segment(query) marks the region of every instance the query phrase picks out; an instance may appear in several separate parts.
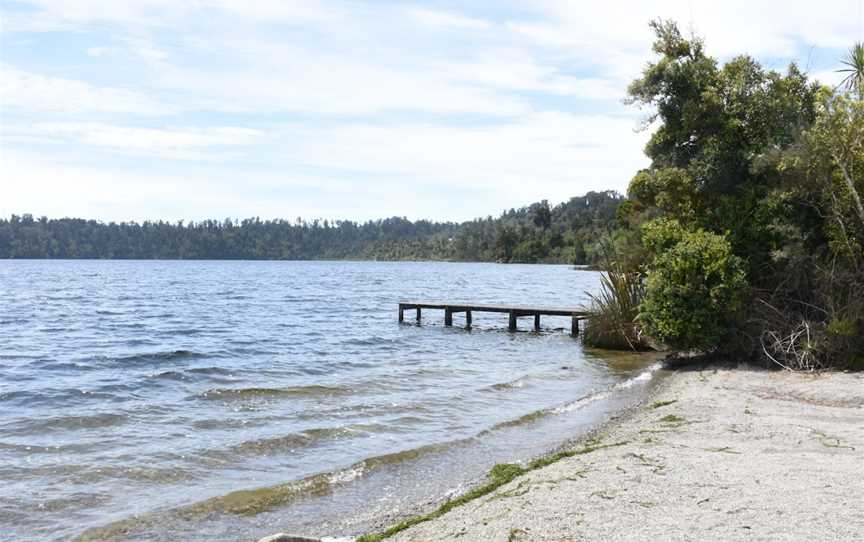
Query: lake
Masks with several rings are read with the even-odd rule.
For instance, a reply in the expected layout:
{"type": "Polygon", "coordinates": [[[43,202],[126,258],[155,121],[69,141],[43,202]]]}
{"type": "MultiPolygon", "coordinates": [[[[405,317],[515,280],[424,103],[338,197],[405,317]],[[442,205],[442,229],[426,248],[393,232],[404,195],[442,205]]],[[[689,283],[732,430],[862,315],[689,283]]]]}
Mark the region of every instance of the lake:
{"type": "Polygon", "coordinates": [[[652,359],[587,350],[569,334],[569,319],[546,317],[540,333],[531,332],[533,318],[519,322],[523,332],[508,333],[506,315],[475,313],[471,331],[462,328],[459,314],[452,328],[443,327],[443,311],[425,311],[422,325],[396,321],[399,299],[438,299],[559,306],[582,306],[599,284],[599,274],[564,266],[445,263],[188,261],[0,261],[0,524],[9,540],[250,540],[280,531],[331,537],[356,533],[386,519],[461,491],[498,462],[524,461],[583,433],[639,399],[652,382],[652,359]]]}

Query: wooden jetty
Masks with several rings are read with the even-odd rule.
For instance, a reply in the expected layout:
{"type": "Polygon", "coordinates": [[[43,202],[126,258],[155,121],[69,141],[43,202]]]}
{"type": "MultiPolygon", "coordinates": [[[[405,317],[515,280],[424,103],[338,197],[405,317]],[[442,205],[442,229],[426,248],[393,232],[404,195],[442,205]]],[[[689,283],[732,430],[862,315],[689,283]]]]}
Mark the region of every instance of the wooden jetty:
{"type": "Polygon", "coordinates": [[[422,309],[433,309],[444,310],[444,320],[445,326],[453,326],[453,313],[465,313],[465,321],[466,327],[470,327],[472,322],[472,312],[505,313],[509,315],[509,331],[516,331],[518,318],[532,316],[534,317],[534,330],[539,332],[541,316],[563,316],[571,318],[571,332],[574,336],[579,334],[579,321],[587,320],[591,314],[583,309],[569,308],[553,308],[499,305],[464,303],[401,301],[399,305],[399,322],[403,322],[405,310],[416,310],[416,321],[420,323],[422,309]]]}

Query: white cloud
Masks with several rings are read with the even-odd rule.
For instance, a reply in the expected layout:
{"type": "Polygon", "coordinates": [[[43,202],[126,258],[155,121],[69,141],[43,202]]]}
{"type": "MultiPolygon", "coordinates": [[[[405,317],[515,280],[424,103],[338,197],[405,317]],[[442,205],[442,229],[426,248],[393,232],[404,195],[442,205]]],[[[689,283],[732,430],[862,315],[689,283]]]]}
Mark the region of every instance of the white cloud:
{"type": "Polygon", "coordinates": [[[31,131],[33,135],[80,144],[101,147],[146,151],[178,150],[210,147],[239,146],[251,145],[259,140],[264,133],[259,130],[237,127],[187,128],[160,129],[118,126],[99,123],[36,123],[31,131]]]}
{"type": "Polygon", "coordinates": [[[650,45],[653,37],[647,25],[653,19],[664,18],[676,20],[683,31],[693,31],[705,39],[709,54],[724,57],[740,54],[789,60],[805,60],[798,57],[799,45],[831,48],[846,47],[861,36],[857,16],[860,9],[860,0],[832,0],[821,3],[818,9],[808,2],[730,0],[722,2],[710,0],[650,0],[638,2],[619,0],[586,3],[563,0],[542,0],[535,4],[544,15],[542,20],[527,21],[521,20],[511,21],[510,28],[540,44],[580,57],[588,64],[599,67],[608,73],[632,78],[640,64],[650,58],[650,45]]]}
{"type": "Polygon", "coordinates": [[[266,215],[268,203],[265,197],[250,197],[251,190],[233,180],[217,174],[186,175],[141,173],[134,170],[101,166],[97,167],[57,160],[53,156],[4,153],[2,160],[2,178],[0,188],[5,196],[0,199],[0,215],[29,213],[54,217],[72,216],[122,221],[132,220],[193,218],[266,215]]]}
{"type": "Polygon", "coordinates": [[[91,152],[79,153],[51,147],[37,153],[12,152],[3,165],[0,214],[28,212],[58,216],[69,214],[106,219],[197,218],[232,216],[371,218],[398,214],[416,218],[463,220],[546,198],[556,203],[590,190],[624,189],[633,173],[646,164],[641,152],[647,133],[634,133],[633,119],[542,113],[505,123],[480,126],[458,126],[418,122],[393,125],[353,123],[322,127],[299,123],[272,128],[263,142],[254,134],[229,130],[186,133],[180,130],[134,130],[97,126],[41,126],[44,136],[58,137],[133,153],[144,152],[154,157],[143,166],[125,167],[91,152]],[[206,151],[221,145],[242,145],[252,142],[268,146],[269,165],[262,169],[231,162],[212,164],[200,161],[191,169],[165,168],[164,152],[206,151]]]}
{"type": "MultiPolygon", "coordinates": [[[[453,200],[453,191],[443,193],[438,186],[423,186],[418,183],[390,182],[366,182],[331,175],[325,184],[317,177],[286,172],[280,173],[221,167],[216,170],[193,170],[180,173],[144,171],[102,164],[95,166],[66,155],[0,152],[0,216],[27,213],[57,217],[71,216],[120,221],[200,219],[231,217],[293,218],[370,219],[396,215],[442,219],[475,216],[469,201],[453,200]]],[[[487,199],[499,207],[497,198],[492,194],[487,199]]]]}
{"type": "Polygon", "coordinates": [[[407,14],[412,18],[421,23],[428,26],[442,28],[450,27],[468,29],[488,29],[492,26],[489,22],[482,19],[472,18],[456,13],[449,12],[418,7],[411,7],[406,10],[407,14]]]}
{"type": "Polygon", "coordinates": [[[491,50],[480,53],[473,61],[441,63],[436,68],[455,81],[497,89],[501,91],[530,91],[569,96],[576,98],[615,100],[624,98],[625,86],[613,80],[596,77],[578,77],[561,73],[560,69],[554,65],[539,63],[529,55],[513,50],[491,50]]]}
{"type": "Polygon", "coordinates": [[[677,0],[582,2],[542,0],[517,4],[509,21],[501,16],[513,3],[492,3],[489,12],[432,9],[421,2],[393,3],[326,0],[31,0],[37,11],[2,6],[4,62],[0,67],[0,108],[15,124],[4,119],[3,152],[38,149],[2,171],[6,210],[120,218],[240,215],[368,217],[398,213],[416,217],[467,218],[546,198],[556,201],[590,190],[624,189],[633,173],[647,162],[641,152],[648,134],[633,133],[635,112],[619,103],[629,82],[651,57],[649,19],[671,17],[705,37],[710,55],[750,53],[775,69],[794,59],[806,64],[807,51],[814,45],[813,70],[825,82],[835,82],[833,50],[861,38],[856,23],[860,0],[826,0],[815,9],[805,2],[677,0]],[[75,44],[67,55],[42,58],[38,54],[41,39],[75,44]],[[96,160],[85,166],[74,159],[82,147],[96,160]],[[149,115],[145,129],[134,116],[149,115]],[[49,36],[22,32],[65,31],[49,36]],[[10,177],[18,187],[7,192],[10,177]]]}
{"type": "Polygon", "coordinates": [[[42,75],[17,69],[8,65],[0,65],[0,103],[4,110],[21,110],[34,113],[66,112],[71,113],[121,113],[137,115],[162,115],[175,113],[172,107],[167,106],[139,91],[120,88],[95,86],[83,81],[42,75]]]}
{"type": "Polygon", "coordinates": [[[89,25],[108,22],[127,25],[139,28],[159,26],[186,21],[190,17],[209,12],[251,21],[272,22],[320,22],[343,16],[347,13],[347,9],[334,7],[332,3],[315,0],[256,0],[252,2],[241,0],[127,0],[106,2],[102,0],[27,0],[28,4],[38,8],[37,12],[23,15],[19,12],[9,11],[15,24],[11,28],[17,31],[50,31],[77,25],[89,25]]]}
{"type": "Polygon", "coordinates": [[[87,54],[92,57],[100,57],[110,52],[111,48],[102,46],[100,47],[91,47],[86,49],[87,54]]]}
{"type": "Polygon", "coordinates": [[[589,190],[625,189],[634,172],[647,164],[641,151],[649,134],[634,132],[636,120],[595,115],[585,116],[556,113],[538,113],[512,122],[463,127],[418,123],[389,126],[362,124],[341,125],[327,130],[301,129],[289,133],[286,138],[297,142],[281,151],[286,160],[309,166],[384,175],[412,182],[435,182],[446,192],[448,186],[468,185],[505,195],[510,204],[522,204],[544,198],[559,201],[589,190]]]}
{"type": "Polygon", "coordinates": [[[250,41],[230,44],[227,48],[241,64],[248,60],[253,69],[242,67],[215,71],[181,68],[173,68],[162,70],[156,82],[163,88],[197,96],[199,104],[206,109],[240,112],[258,111],[311,113],[329,115],[352,115],[388,112],[428,112],[442,114],[466,113],[499,116],[508,116],[529,112],[533,108],[523,98],[500,93],[497,89],[454,80],[454,74],[444,69],[400,69],[335,54],[325,54],[289,45],[250,41]]]}

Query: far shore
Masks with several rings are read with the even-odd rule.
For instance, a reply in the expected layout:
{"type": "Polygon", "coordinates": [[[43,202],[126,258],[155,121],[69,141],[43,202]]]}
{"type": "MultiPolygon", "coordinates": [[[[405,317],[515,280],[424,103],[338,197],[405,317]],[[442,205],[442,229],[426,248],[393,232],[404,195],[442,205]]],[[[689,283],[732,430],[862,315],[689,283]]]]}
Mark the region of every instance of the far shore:
{"type": "MultiPolygon", "coordinates": [[[[807,374],[753,369],[698,366],[674,369],[642,407],[629,411],[546,466],[529,468],[493,490],[428,520],[409,519],[410,526],[385,538],[396,542],[465,541],[717,540],[862,540],[864,530],[864,373],[837,373],[807,374]]],[[[378,541],[380,532],[365,538],[378,541]]]]}

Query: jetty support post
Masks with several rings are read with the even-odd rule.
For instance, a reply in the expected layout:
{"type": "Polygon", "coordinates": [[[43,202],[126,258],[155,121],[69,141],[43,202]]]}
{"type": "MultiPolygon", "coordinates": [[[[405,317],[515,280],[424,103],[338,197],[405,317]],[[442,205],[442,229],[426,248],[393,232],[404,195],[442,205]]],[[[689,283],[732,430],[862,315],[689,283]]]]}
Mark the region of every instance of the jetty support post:
{"type": "Polygon", "coordinates": [[[535,333],[540,331],[540,315],[539,313],[534,315],[534,329],[535,333]]]}
{"type": "Polygon", "coordinates": [[[416,322],[419,324],[421,321],[421,309],[422,308],[418,307],[416,309],[416,322]]]}
{"type": "Polygon", "coordinates": [[[453,320],[453,311],[452,309],[448,307],[449,308],[445,308],[445,326],[452,326],[453,320]]]}
{"type": "Polygon", "coordinates": [[[400,304],[399,306],[398,313],[398,320],[401,324],[404,320],[404,312],[405,308],[404,305],[400,304]]]}
{"type": "Polygon", "coordinates": [[[472,324],[472,314],[471,310],[467,310],[466,313],[465,317],[466,327],[470,328],[472,324]]]}
{"type": "Polygon", "coordinates": [[[509,313],[509,322],[508,327],[509,331],[516,331],[517,329],[517,314],[515,310],[510,310],[509,313]]]}
{"type": "Polygon", "coordinates": [[[579,319],[576,315],[572,316],[571,329],[571,335],[575,337],[579,335],[579,319]]]}

